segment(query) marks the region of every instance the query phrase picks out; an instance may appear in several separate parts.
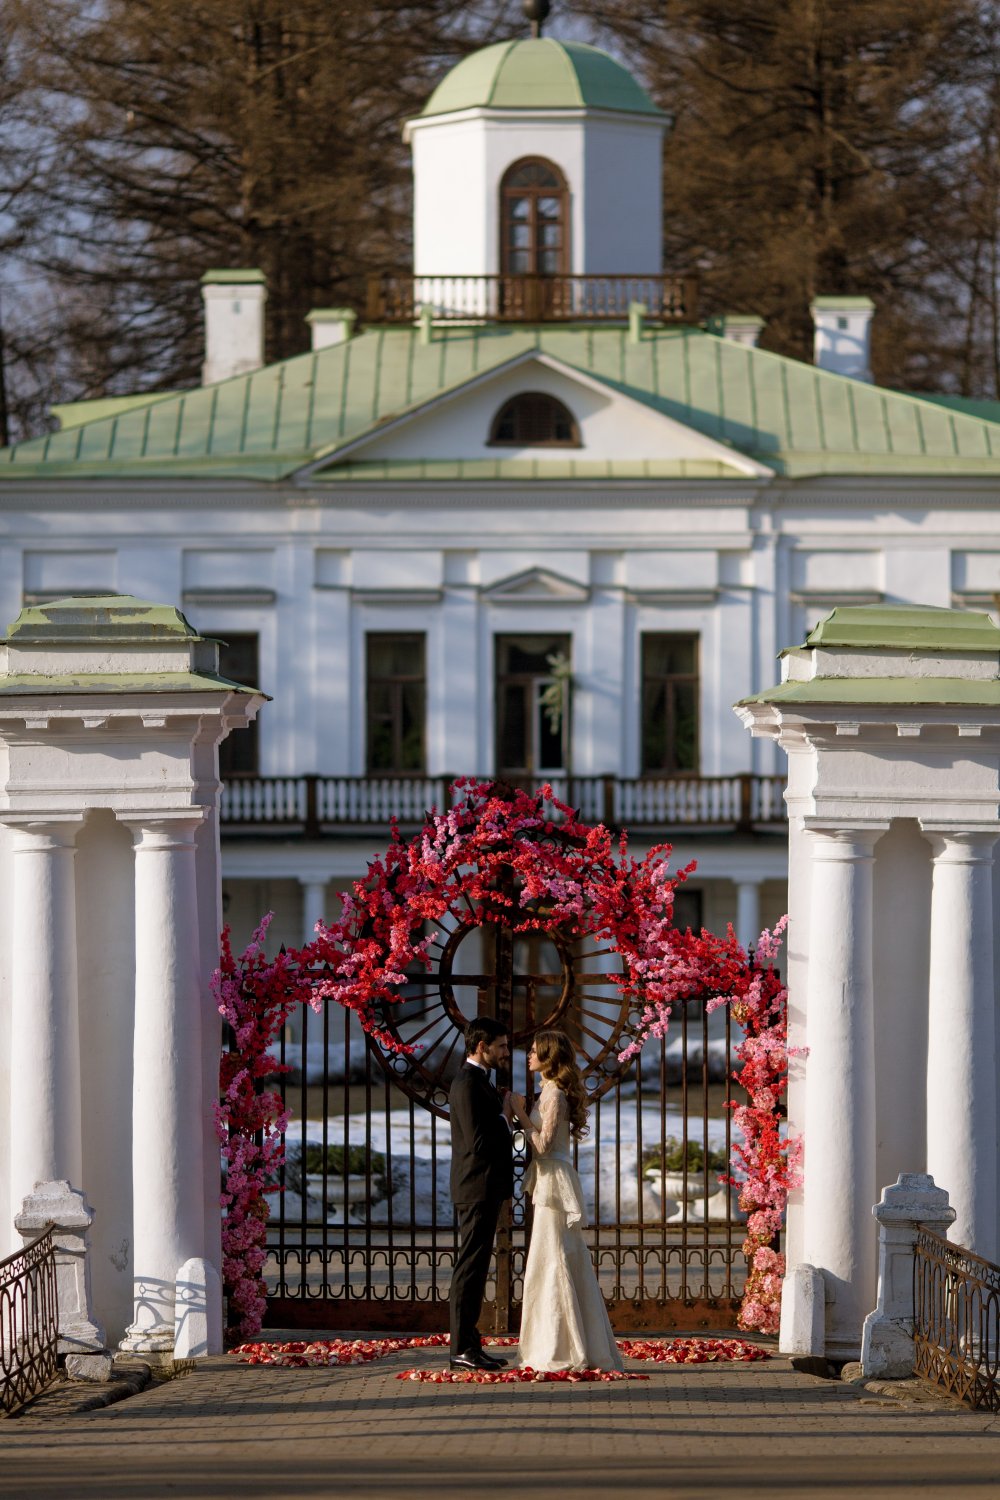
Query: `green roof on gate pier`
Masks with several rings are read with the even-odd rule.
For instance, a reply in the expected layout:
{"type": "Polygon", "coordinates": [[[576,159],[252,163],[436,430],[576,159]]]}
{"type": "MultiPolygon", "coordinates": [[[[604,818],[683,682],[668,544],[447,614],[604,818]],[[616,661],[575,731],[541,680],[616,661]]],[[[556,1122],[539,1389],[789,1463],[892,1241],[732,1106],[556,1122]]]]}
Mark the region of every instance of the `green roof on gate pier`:
{"type": "Polygon", "coordinates": [[[0,697],[74,695],[157,693],[218,693],[223,690],[267,698],[259,689],[223,676],[217,671],[217,641],[201,636],[178,609],[127,595],[114,594],[101,596],[73,596],[24,607],[1,639],[8,652],[0,676],[0,697]],[[143,651],[148,664],[150,655],[173,660],[171,668],[142,669],[143,651]],[[136,666],[138,670],[105,670],[109,655],[136,666]],[[51,671],[52,665],[62,665],[67,670],[51,671]]]}
{"type": "Polygon", "coordinates": [[[1000,653],[1000,629],[986,612],[926,606],[876,604],[861,606],[838,606],[812,629],[804,642],[807,647],[851,647],[870,650],[883,649],[929,652],[933,654],[981,652],[1000,653]]]}
{"type": "Polygon", "coordinates": [[[378,434],[386,424],[422,414],[472,384],[539,353],[613,394],[620,393],[780,475],[792,476],[1000,477],[1000,421],[837,375],[779,355],[727,341],[698,327],[646,327],[636,343],[619,326],[530,326],[520,325],[436,326],[428,343],[417,328],[370,326],[352,339],[204,387],[134,398],[84,413],[62,407],[64,429],[0,450],[0,484],[34,479],[280,482],[307,470],[310,486],[419,481],[507,482],[628,481],[734,477],[723,462],[652,462],[635,455],[596,462],[580,449],[540,462],[522,457],[455,460],[362,459],[354,444],[378,434]]]}
{"type": "Polygon", "coordinates": [[[739,701],[737,707],[771,704],[791,708],[821,710],[828,707],[905,709],[910,708],[965,708],[1000,709],[1000,629],[985,612],[924,606],[880,605],[837,607],[808,633],[804,645],[782,651],[788,673],[780,683],[739,701]],[[964,659],[966,669],[956,660],[954,676],[947,673],[948,654],[964,659]],[[823,664],[811,655],[817,647],[834,654],[823,664]],[[858,671],[852,671],[846,652],[858,651],[858,671]],[[922,675],[921,663],[932,663],[939,675],[922,675]],[[866,675],[871,668],[872,657],[879,663],[880,675],[866,675]],[[991,658],[995,668],[988,676],[991,658]]]}

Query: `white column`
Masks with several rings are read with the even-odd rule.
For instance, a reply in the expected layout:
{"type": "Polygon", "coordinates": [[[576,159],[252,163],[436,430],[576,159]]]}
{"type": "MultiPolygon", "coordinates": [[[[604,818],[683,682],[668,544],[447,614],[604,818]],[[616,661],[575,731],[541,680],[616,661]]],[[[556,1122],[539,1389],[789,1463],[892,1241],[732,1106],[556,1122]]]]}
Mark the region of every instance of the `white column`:
{"type": "Polygon", "coordinates": [[[857,1357],[864,1318],[876,1302],[876,1245],[871,1208],[876,1199],[873,981],[873,848],[881,829],[811,831],[810,937],[808,962],[803,1253],[805,1262],[821,1269],[827,1289],[826,1354],[832,1357],[857,1357]]]}
{"type": "Polygon", "coordinates": [[[986,1258],[996,1260],[997,1182],[997,1109],[995,1043],[992,877],[995,831],[928,833],[933,852],[929,981],[927,1091],[927,1171],[948,1194],[957,1215],[950,1236],[958,1244],[986,1258]]]}
{"type": "Polygon", "coordinates": [[[12,828],[13,878],[11,979],[10,1094],[11,1202],[18,1206],[39,1181],[67,1180],[73,1188],[82,1189],[80,1054],[74,857],[80,819],[9,824],[12,828]]]}
{"type": "Polygon", "coordinates": [[[122,1345],[130,1351],[151,1352],[173,1349],[175,1284],[179,1267],[202,1252],[204,1230],[201,1036],[195,837],[200,818],[186,814],[180,818],[129,819],[135,848],[135,937],[136,963],[133,1088],[134,1317],[122,1345]]]}
{"type": "Polygon", "coordinates": [[[736,935],[741,945],[745,948],[756,944],[760,936],[761,924],[760,881],[742,881],[737,883],[736,935]]]}
{"type": "Polygon", "coordinates": [[[303,946],[314,942],[316,922],[326,919],[326,881],[321,881],[301,879],[303,902],[303,919],[302,936],[303,946]]]}

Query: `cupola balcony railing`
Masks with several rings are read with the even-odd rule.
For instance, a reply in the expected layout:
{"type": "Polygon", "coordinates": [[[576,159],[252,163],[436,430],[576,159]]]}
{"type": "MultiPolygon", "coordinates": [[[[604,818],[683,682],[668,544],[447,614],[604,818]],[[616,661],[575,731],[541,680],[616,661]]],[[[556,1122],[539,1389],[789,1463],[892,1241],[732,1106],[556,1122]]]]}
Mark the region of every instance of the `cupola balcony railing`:
{"type": "Polygon", "coordinates": [[[644,318],[654,323],[694,323],[698,316],[697,281],[690,276],[574,275],[516,275],[512,274],[419,276],[403,272],[385,272],[368,277],[366,321],[387,324],[412,323],[427,309],[435,322],[563,323],[572,322],[626,322],[633,304],[641,304],[644,318]]]}
{"type": "MultiPolygon", "coordinates": [[[[366,828],[385,829],[394,816],[402,826],[420,826],[427,809],[449,807],[452,774],[436,776],[374,775],[354,776],[305,775],[270,777],[236,775],[224,781],[221,804],[222,829],[225,834],[296,834],[313,837],[366,828]]],[[[696,830],[723,832],[780,832],[785,826],[784,776],[745,774],[709,777],[685,775],[635,778],[549,774],[522,781],[528,791],[547,780],[558,800],[578,809],[583,821],[636,831],[696,830]]]]}

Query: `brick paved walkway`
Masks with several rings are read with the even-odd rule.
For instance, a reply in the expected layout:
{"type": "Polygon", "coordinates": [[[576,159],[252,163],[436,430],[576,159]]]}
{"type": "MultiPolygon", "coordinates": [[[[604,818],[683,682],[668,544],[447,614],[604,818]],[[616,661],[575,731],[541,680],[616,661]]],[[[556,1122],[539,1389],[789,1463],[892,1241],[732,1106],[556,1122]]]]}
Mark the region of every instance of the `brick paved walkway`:
{"type": "Polygon", "coordinates": [[[148,1500],[159,1495],[201,1500],[367,1497],[372,1500],[463,1500],[479,1494],[559,1500],[639,1494],[679,1500],[729,1492],[735,1496],[831,1497],[1000,1495],[1000,1417],[968,1412],[943,1400],[904,1403],[796,1372],[783,1359],[759,1364],[652,1367],[650,1381],[615,1385],[441,1386],[396,1381],[395,1372],[410,1365],[438,1366],[440,1350],[399,1353],[375,1365],[336,1370],[286,1370],[242,1365],[229,1358],[201,1362],[195,1371],[104,1410],[69,1417],[54,1404],[0,1425],[0,1496],[28,1500],[148,1500]]]}

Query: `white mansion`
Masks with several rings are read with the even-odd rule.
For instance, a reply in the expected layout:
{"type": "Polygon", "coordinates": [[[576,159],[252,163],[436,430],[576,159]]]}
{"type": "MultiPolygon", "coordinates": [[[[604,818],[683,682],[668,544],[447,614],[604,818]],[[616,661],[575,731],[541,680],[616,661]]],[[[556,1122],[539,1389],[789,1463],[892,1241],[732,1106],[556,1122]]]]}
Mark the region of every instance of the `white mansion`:
{"type": "Polygon", "coordinates": [[[241,939],[262,911],[275,909],[274,939],[298,942],[384,842],[391,812],[410,826],[459,773],[551,783],[586,816],[629,828],[638,847],[670,839],[679,862],[698,857],[682,916],[752,936],[786,907],[782,754],[744,731],[730,705],[776,680],[775,656],[838,602],[992,603],[1000,585],[1000,406],[916,398],[870,384],[866,298],[818,298],[815,366],[758,350],[759,318],[727,316],[700,323],[691,281],[661,272],[663,118],[629,73],[598,50],[545,38],[493,45],[459,63],[407,127],[415,173],[414,268],[372,280],[366,314],[320,308],[310,315],[313,351],[272,366],[262,365],[264,281],[255,270],[207,272],[205,384],[199,389],[58,407],[61,430],[0,452],[0,619],[65,595],[124,593],[180,607],[201,634],[224,640],[223,671],[272,695],[258,722],[224,745],[223,866],[228,915],[241,939]]]}

